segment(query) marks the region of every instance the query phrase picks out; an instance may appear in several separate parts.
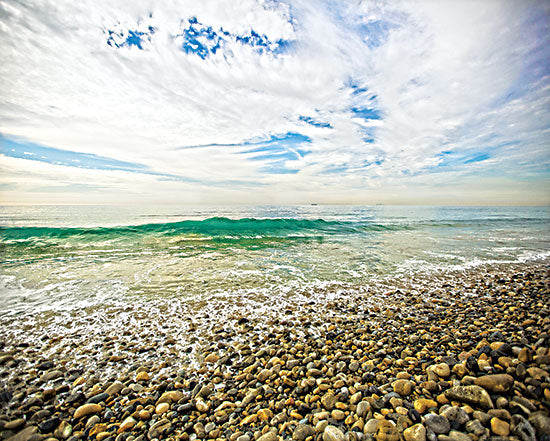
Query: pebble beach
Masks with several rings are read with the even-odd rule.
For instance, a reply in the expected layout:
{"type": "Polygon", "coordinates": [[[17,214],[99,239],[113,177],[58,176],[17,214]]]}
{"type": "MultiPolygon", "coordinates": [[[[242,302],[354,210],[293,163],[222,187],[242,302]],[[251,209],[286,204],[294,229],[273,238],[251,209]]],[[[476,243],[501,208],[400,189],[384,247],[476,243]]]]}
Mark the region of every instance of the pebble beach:
{"type": "Polygon", "coordinates": [[[317,440],[330,441],[374,440],[379,441],[414,441],[549,440],[550,432],[550,268],[545,261],[534,264],[503,265],[400,281],[387,290],[380,288],[354,292],[315,292],[281,305],[267,305],[259,314],[243,309],[194,314],[178,310],[178,305],[152,305],[147,312],[133,306],[106,308],[99,312],[90,308],[64,315],[37,314],[33,319],[5,318],[0,334],[0,437],[4,440],[63,440],[132,441],[226,439],[233,441],[317,440]]]}

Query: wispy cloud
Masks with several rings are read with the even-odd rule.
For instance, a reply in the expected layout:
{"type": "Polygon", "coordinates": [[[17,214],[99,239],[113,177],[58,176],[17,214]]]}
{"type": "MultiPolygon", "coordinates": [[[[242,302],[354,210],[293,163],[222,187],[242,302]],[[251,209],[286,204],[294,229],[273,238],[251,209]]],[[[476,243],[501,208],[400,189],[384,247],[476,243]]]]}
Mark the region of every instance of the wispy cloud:
{"type": "Polygon", "coordinates": [[[550,5],[543,1],[432,2],[304,1],[279,2],[251,0],[240,2],[192,1],[118,3],[110,1],[61,2],[57,1],[15,2],[0,0],[0,133],[4,134],[0,165],[3,171],[2,198],[9,202],[32,199],[24,171],[32,168],[32,188],[42,188],[41,198],[67,199],[83,193],[122,198],[140,191],[180,202],[212,201],[223,193],[223,201],[341,202],[420,202],[411,196],[422,193],[426,201],[453,202],[462,188],[472,201],[509,199],[510,203],[526,202],[513,188],[532,180],[530,202],[548,202],[550,158],[550,5]],[[492,191],[475,196],[470,189],[476,176],[492,191]],[[86,182],[95,172],[105,182],[86,182]],[[64,169],[62,183],[57,171],[64,169]],[[138,181],[148,182],[146,191],[138,181]]]}

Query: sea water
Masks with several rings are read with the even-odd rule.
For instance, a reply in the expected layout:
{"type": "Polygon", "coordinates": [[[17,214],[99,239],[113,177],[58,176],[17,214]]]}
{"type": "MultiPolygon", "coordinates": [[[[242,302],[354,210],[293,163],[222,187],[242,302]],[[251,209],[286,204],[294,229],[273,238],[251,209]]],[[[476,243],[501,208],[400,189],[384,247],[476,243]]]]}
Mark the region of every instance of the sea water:
{"type": "Polygon", "coordinates": [[[163,302],[192,305],[195,310],[208,308],[213,315],[244,304],[253,309],[281,305],[285,299],[329,297],[332,293],[359,290],[412,276],[419,278],[501,264],[546,261],[550,258],[550,209],[546,207],[478,207],[336,206],[312,205],[308,206],[139,207],[91,206],[7,206],[0,209],[0,316],[5,319],[43,313],[55,314],[75,310],[96,309],[114,305],[145,305],[163,302]]]}

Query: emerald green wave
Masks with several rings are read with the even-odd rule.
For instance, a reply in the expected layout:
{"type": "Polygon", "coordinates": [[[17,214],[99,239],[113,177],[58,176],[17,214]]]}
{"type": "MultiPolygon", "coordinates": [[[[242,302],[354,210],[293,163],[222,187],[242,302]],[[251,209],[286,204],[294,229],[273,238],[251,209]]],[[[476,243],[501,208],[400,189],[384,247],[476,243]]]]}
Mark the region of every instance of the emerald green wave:
{"type": "Polygon", "coordinates": [[[298,235],[312,235],[317,236],[403,229],[405,226],[387,225],[359,222],[328,221],[321,219],[312,220],[283,218],[269,219],[257,219],[253,218],[233,219],[222,217],[214,217],[203,220],[187,220],[178,222],[149,224],[129,226],[82,228],[26,227],[0,227],[0,236],[3,241],[57,238],[57,239],[72,238],[106,239],[119,237],[140,235],[163,235],[167,236],[188,235],[197,235],[213,237],[227,236],[242,237],[255,237],[259,236],[280,237],[290,237],[298,235]]]}

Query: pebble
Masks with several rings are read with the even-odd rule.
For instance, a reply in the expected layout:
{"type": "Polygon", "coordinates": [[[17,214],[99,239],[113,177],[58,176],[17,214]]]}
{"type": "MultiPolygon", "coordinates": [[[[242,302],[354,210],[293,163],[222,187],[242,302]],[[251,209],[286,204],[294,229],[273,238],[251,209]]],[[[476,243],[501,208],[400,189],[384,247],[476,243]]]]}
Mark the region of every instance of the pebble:
{"type": "Polygon", "coordinates": [[[25,425],[26,421],[24,418],[17,418],[19,419],[12,420],[4,424],[4,429],[9,430],[15,430],[25,425]]]}
{"type": "MultiPolygon", "coordinates": [[[[178,333],[176,324],[155,328],[154,310],[133,319],[139,326],[113,335],[102,331],[88,343],[81,343],[59,325],[57,335],[35,336],[19,348],[16,340],[0,337],[0,372],[2,380],[0,400],[10,405],[0,418],[0,439],[40,441],[94,439],[98,441],[138,441],[224,439],[236,441],[291,439],[302,441],[338,440],[347,441],[500,441],[508,438],[523,441],[548,440],[550,419],[544,403],[549,402],[550,317],[550,278],[541,272],[513,277],[500,275],[445,278],[450,287],[433,283],[415,294],[407,288],[381,297],[373,289],[372,296],[329,299],[323,310],[316,310],[316,304],[305,302],[273,317],[266,310],[265,321],[228,317],[222,324],[213,315],[177,316],[183,332],[178,333]],[[53,356],[47,361],[40,357],[46,350],[53,356]]],[[[162,319],[171,324],[168,313],[162,319]]]]}
{"type": "Polygon", "coordinates": [[[345,441],[346,439],[344,433],[337,427],[331,425],[327,425],[323,433],[323,438],[322,436],[323,441],[345,441]]]}
{"type": "Polygon", "coordinates": [[[298,441],[302,441],[306,439],[307,437],[312,436],[315,434],[315,429],[311,426],[307,424],[298,424],[294,430],[293,432],[292,439],[298,441]]]}
{"type": "Polygon", "coordinates": [[[403,435],[406,441],[426,441],[426,428],[421,424],[416,424],[408,428],[403,431],[403,435]]]}
{"type": "Polygon", "coordinates": [[[451,371],[449,365],[445,363],[440,363],[436,365],[435,365],[433,369],[436,374],[440,377],[442,378],[446,378],[450,376],[451,371]]]}
{"type": "Polygon", "coordinates": [[[53,434],[55,438],[61,439],[65,439],[69,438],[72,434],[73,428],[67,421],[61,421],[57,428],[55,430],[53,434]]]}
{"type": "Polygon", "coordinates": [[[277,435],[273,432],[270,431],[263,435],[259,437],[256,441],[277,441],[277,435]]]}
{"type": "Polygon", "coordinates": [[[114,381],[105,391],[105,393],[111,396],[113,395],[117,395],[124,387],[124,385],[123,383],[119,381],[114,381]]]}
{"type": "Polygon", "coordinates": [[[129,430],[133,428],[137,423],[137,421],[131,416],[129,416],[121,423],[117,431],[117,433],[121,433],[129,430]]]}
{"type": "Polygon", "coordinates": [[[28,426],[20,431],[16,434],[7,438],[7,441],[29,441],[37,431],[37,427],[35,426],[28,426]]]}
{"type": "Polygon", "coordinates": [[[431,408],[434,408],[438,406],[437,402],[430,399],[420,398],[416,400],[415,400],[413,404],[414,409],[421,414],[425,413],[425,412],[431,408]]]}
{"type": "Polygon", "coordinates": [[[448,419],[444,416],[430,413],[424,416],[424,425],[435,433],[438,434],[444,434],[449,432],[450,428],[450,424],[448,419]]]}
{"type": "Polygon", "coordinates": [[[511,375],[505,374],[496,374],[492,375],[487,375],[480,377],[475,378],[474,383],[492,393],[498,393],[500,394],[508,392],[512,387],[514,383],[514,379],[511,375]]]}
{"type": "Polygon", "coordinates": [[[365,401],[362,401],[357,404],[356,413],[358,417],[364,417],[370,409],[371,406],[369,402],[365,401]]]}
{"type": "Polygon", "coordinates": [[[367,421],[364,427],[364,432],[367,433],[376,433],[380,420],[376,419],[371,419],[367,421]]]}
{"type": "Polygon", "coordinates": [[[412,392],[414,384],[411,381],[403,379],[400,379],[394,382],[393,388],[394,392],[395,392],[404,397],[410,395],[412,392]]]}
{"type": "Polygon", "coordinates": [[[163,402],[159,404],[158,404],[155,409],[155,413],[159,415],[164,413],[168,411],[170,408],[170,406],[168,402],[163,402]]]}
{"type": "Polygon", "coordinates": [[[506,422],[498,418],[494,417],[490,420],[491,431],[495,434],[501,436],[508,436],[510,432],[510,425],[506,422]]]}
{"type": "Polygon", "coordinates": [[[460,401],[486,408],[493,408],[494,406],[490,396],[486,390],[479,386],[473,385],[467,386],[456,386],[444,392],[447,399],[460,401]]]}
{"type": "Polygon", "coordinates": [[[73,415],[74,418],[78,419],[91,414],[95,414],[100,412],[102,411],[102,407],[98,404],[93,403],[89,403],[81,406],[76,409],[73,415]]]}
{"type": "Polygon", "coordinates": [[[148,372],[144,371],[142,371],[136,374],[135,381],[137,382],[144,381],[148,381],[150,380],[150,376],[148,372]]]}

